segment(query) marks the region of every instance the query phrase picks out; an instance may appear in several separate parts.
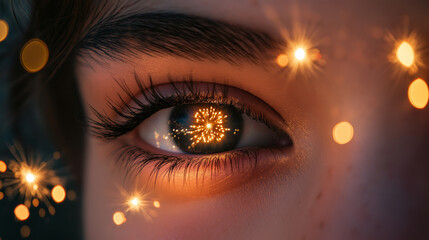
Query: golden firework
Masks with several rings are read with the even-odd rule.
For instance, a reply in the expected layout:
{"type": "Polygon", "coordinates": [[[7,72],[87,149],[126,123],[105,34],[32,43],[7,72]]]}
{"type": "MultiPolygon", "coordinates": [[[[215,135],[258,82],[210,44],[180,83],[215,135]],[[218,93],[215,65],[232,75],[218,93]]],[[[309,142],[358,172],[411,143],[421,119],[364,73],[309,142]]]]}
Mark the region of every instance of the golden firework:
{"type": "Polygon", "coordinates": [[[194,117],[195,123],[189,127],[192,128],[186,133],[194,135],[191,138],[192,142],[192,146],[200,142],[209,143],[215,141],[220,142],[224,137],[226,132],[231,130],[224,127],[224,121],[228,116],[221,111],[211,106],[209,108],[205,108],[199,109],[195,112],[194,117]]]}

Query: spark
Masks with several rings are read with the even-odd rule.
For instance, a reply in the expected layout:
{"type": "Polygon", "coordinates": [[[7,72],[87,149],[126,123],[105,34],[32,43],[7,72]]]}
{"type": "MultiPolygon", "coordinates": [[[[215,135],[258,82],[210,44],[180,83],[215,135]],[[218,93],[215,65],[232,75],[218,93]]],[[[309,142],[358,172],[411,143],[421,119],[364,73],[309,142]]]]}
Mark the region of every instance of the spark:
{"type": "Polygon", "coordinates": [[[300,47],[296,49],[294,53],[295,58],[300,61],[304,60],[305,59],[307,54],[306,50],[304,50],[304,49],[300,47]]]}
{"type": "MultiPolygon", "coordinates": [[[[148,220],[152,219],[156,214],[156,206],[153,205],[154,201],[149,199],[149,193],[143,193],[139,190],[135,190],[130,192],[123,188],[119,188],[119,191],[121,198],[122,203],[119,204],[120,208],[116,212],[116,220],[120,223],[122,218],[122,216],[125,221],[128,214],[138,214],[144,216],[148,220]],[[122,214],[124,215],[117,215],[122,214]]],[[[121,225],[123,223],[117,224],[117,225],[121,225]]],[[[116,224],[115,219],[114,220],[115,224],[116,224]]]]}
{"type": "Polygon", "coordinates": [[[419,68],[426,66],[422,60],[422,52],[420,49],[424,48],[422,41],[420,41],[418,35],[414,32],[403,31],[401,32],[391,32],[386,35],[386,39],[392,50],[388,56],[388,60],[396,65],[401,67],[395,67],[395,74],[402,74],[405,70],[408,74],[413,75],[418,72],[419,68]]]}
{"type": "Polygon", "coordinates": [[[398,61],[403,65],[407,67],[413,66],[412,65],[414,61],[414,52],[413,48],[407,41],[403,41],[399,46],[397,49],[396,54],[398,61]]]}
{"type": "Polygon", "coordinates": [[[48,198],[50,194],[50,187],[61,184],[63,184],[64,180],[57,176],[51,165],[52,161],[43,161],[41,156],[33,153],[26,152],[22,146],[16,143],[14,146],[8,147],[13,157],[9,162],[8,170],[2,173],[1,177],[4,183],[3,186],[6,189],[9,196],[19,195],[24,198],[24,202],[31,203],[27,206],[31,206],[32,199],[37,199],[45,204],[46,206],[51,207],[51,204],[48,198]]]}
{"type": "Polygon", "coordinates": [[[199,109],[195,112],[194,117],[194,125],[190,125],[190,129],[186,132],[193,135],[191,139],[192,141],[191,147],[201,142],[208,143],[215,141],[220,142],[224,137],[226,132],[231,130],[224,127],[224,121],[228,116],[221,111],[211,106],[209,108],[205,108],[199,109]]]}
{"type": "Polygon", "coordinates": [[[142,200],[138,197],[131,197],[133,198],[129,199],[128,204],[130,210],[137,211],[142,207],[142,200]]]}

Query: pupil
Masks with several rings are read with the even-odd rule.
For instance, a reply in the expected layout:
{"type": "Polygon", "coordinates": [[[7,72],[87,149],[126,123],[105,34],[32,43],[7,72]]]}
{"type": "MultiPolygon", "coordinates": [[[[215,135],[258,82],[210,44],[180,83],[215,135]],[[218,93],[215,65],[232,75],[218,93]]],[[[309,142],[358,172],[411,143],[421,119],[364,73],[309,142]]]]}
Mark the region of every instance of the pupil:
{"type": "Polygon", "coordinates": [[[191,104],[174,107],[169,118],[169,122],[170,133],[176,144],[183,152],[195,154],[209,154],[227,151],[233,149],[240,140],[243,124],[242,114],[235,107],[224,104],[191,104]]]}

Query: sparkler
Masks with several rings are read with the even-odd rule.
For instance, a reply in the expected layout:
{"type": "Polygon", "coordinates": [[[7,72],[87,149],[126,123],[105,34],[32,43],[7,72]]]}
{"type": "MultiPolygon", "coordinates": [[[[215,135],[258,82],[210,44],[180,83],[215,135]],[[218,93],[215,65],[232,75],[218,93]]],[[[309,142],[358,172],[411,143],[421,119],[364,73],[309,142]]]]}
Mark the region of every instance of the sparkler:
{"type": "Polygon", "coordinates": [[[3,181],[3,186],[7,195],[12,197],[18,195],[24,199],[24,204],[18,205],[15,211],[15,215],[17,219],[23,221],[29,217],[23,217],[24,207],[28,210],[31,206],[38,207],[40,202],[43,202],[48,208],[50,213],[53,214],[55,210],[48,198],[51,193],[50,187],[55,186],[52,192],[52,198],[58,203],[63,201],[65,197],[65,189],[60,185],[64,184],[64,180],[57,176],[52,168],[52,161],[43,161],[41,156],[31,153],[26,152],[22,146],[17,143],[9,148],[14,160],[10,160],[7,170],[0,174],[0,177],[3,181]]]}
{"type": "Polygon", "coordinates": [[[225,135],[225,131],[230,131],[230,129],[224,127],[224,121],[228,116],[221,111],[211,106],[208,108],[204,108],[200,109],[194,114],[195,124],[190,126],[191,130],[186,131],[189,134],[193,134],[192,141],[191,147],[197,144],[200,142],[209,143],[213,141],[222,141],[225,135]]]}

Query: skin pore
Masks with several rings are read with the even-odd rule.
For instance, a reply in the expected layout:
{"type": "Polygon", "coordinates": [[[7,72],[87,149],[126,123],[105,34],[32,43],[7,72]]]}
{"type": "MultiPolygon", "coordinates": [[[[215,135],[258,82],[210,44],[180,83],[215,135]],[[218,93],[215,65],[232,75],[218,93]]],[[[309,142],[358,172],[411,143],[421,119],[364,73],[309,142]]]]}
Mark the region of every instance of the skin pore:
{"type": "MultiPolygon", "coordinates": [[[[90,119],[96,118],[91,107],[113,119],[119,118],[108,105],[107,98],[120,103],[118,92],[126,103],[130,98],[122,92],[117,80],[124,81],[130,90],[138,95],[139,90],[134,75],[139,75],[145,84],[149,85],[148,74],[156,85],[167,84],[170,76],[174,79],[182,79],[191,75],[196,83],[213,82],[227,85],[243,90],[260,99],[277,112],[285,122],[280,128],[289,135],[294,144],[284,153],[277,156],[261,153],[258,165],[261,169],[252,174],[240,173],[218,181],[208,178],[207,183],[199,188],[190,184],[183,187],[180,176],[175,179],[176,185],[166,180],[147,185],[150,165],[130,181],[124,181],[127,173],[117,163],[117,155],[111,153],[118,149],[118,140],[103,140],[88,134],[85,173],[84,225],[87,239],[403,239],[428,236],[424,224],[427,220],[429,193],[422,182],[428,181],[426,171],[429,163],[424,160],[429,151],[427,146],[428,112],[413,109],[406,98],[408,84],[417,77],[429,80],[428,71],[422,66],[415,75],[406,74],[399,65],[389,62],[388,56],[395,46],[386,40],[385,36],[392,31],[403,28],[404,16],[408,16],[408,29],[420,32],[422,44],[427,46],[428,36],[427,2],[421,1],[354,1],[329,3],[316,1],[257,1],[246,0],[232,1],[181,1],[146,1],[132,5],[124,14],[164,11],[194,15],[243,27],[251,31],[262,32],[281,42],[288,31],[290,45],[296,39],[304,38],[320,51],[325,62],[316,68],[301,68],[293,75],[288,67],[283,69],[276,64],[276,56],[282,52],[273,50],[263,61],[253,62],[237,59],[233,62],[208,57],[199,59],[182,57],[172,54],[148,54],[138,51],[122,60],[114,59],[91,52],[80,59],[77,70],[83,101],[90,119]],[[136,189],[149,192],[151,200],[160,200],[161,207],[155,210],[150,219],[142,213],[127,212],[127,222],[117,227],[112,220],[112,213],[122,209],[126,199],[122,193],[136,189]],[[355,134],[351,142],[342,146],[332,140],[332,128],[340,121],[348,121],[354,126],[355,134]]],[[[122,138],[129,143],[135,143],[131,132],[122,138]]],[[[239,99],[257,105],[253,98],[239,99]]],[[[428,59],[427,52],[421,56],[424,63],[428,59]]],[[[268,117],[274,118],[274,114],[267,112],[268,117]]]]}

